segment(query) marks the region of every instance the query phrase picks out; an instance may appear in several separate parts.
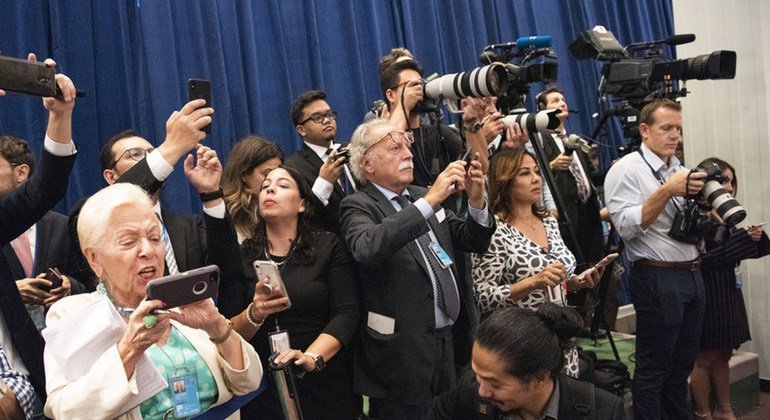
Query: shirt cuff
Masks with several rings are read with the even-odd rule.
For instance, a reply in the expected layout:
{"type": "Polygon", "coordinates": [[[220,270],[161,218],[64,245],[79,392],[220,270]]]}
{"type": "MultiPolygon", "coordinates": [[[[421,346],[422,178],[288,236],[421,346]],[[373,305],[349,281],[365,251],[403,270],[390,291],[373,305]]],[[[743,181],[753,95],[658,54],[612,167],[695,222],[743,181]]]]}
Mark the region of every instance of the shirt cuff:
{"type": "Polygon", "coordinates": [[[490,219],[488,210],[488,206],[486,200],[485,200],[483,209],[476,209],[469,205],[468,210],[470,217],[479,224],[485,227],[490,227],[490,219]]]}
{"type": "Polygon", "coordinates": [[[76,153],[76,148],[74,144],[70,139],[70,143],[60,143],[55,141],[46,134],[44,142],[44,147],[47,151],[53,155],[62,157],[66,156],[70,156],[76,153]]]}
{"type": "Polygon", "coordinates": [[[431,216],[434,214],[433,208],[430,205],[427,201],[422,198],[419,199],[413,203],[415,205],[426,220],[431,216]]]}
{"type": "Polygon", "coordinates": [[[317,177],[312,187],[312,191],[315,196],[322,202],[324,206],[327,206],[329,202],[329,198],[333,190],[333,184],[324,179],[320,177],[317,177]]]}
{"type": "Polygon", "coordinates": [[[153,176],[159,181],[164,181],[173,171],[173,166],[168,163],[162,156],[160,152],[156,149],[149,153],[146,157],[147,163],[153,176]]]}
{"type": "Polygon", "coordinates": [[[224,219],[226,212],[226,207],[223,201],[221,203],[215,206],[207,208],[203,206],[203,212],[208,215],[214,218],[219,219],[224,219]]]}

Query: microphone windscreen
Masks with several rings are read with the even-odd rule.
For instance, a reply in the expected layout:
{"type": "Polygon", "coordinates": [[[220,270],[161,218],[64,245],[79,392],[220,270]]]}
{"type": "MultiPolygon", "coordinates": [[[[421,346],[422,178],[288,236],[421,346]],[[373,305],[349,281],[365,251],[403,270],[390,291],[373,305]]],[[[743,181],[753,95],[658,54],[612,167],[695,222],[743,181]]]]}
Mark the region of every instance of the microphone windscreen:
{"type": "Polygon", "coordinates": [[[692,42],[697,38],[694,34],[676,34],[666,39],[665,43],[671,46],[684,44],[692,42]]]}
{"type": "Polygon", "coordinates": [[[529,36],[527,37],[522,37],[518,38],[515,42],[517,48],[521,49],[525,49],[533,47],[536,48],[543,48],[551,46],[552,38],[551,36],[529,36]]]}

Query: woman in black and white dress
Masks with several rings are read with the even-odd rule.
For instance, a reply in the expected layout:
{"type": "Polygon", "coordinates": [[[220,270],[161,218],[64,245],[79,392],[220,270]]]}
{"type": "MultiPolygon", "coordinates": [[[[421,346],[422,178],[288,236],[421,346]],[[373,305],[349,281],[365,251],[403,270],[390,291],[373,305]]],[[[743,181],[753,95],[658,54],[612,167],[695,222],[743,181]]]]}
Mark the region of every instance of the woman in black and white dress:
{"type": "MultiPolygon", "coordinates": [[[[690,379],[693,399],[697,418],[736,419],[731,407],[729,387],[729,363],[733,350],[751,339],[748,318],[741,288],[740,267],[741,260],[749,258],[758,258],[770,254],[770,240],[759,225],[740,229],[724,227],[729,230],[723,242],[716,243],[708,238],[705,242],[705,252],[701,257],[701,269],[703,276],[706,298],[701,344],[690,379]],[[712,415],[710,393],[712,393],[716,402],[712,415]]],[[[700,163],[699,167],[706,163],[715,163],[722,171],[726,181],[721,186],[728,192],[734,195],[737,190],[737,180],[734,168],[725,161],[715,158],[709,158],[700,163]]],[[[716,222],[723,223],[717,213],[712,210],[711,216],[716,222]]]]}
{"type": "MultiPolygon", "coordinates": [[[[603,271],[590,269],[578,276],[574,275],[575,258],[563,242],[557,221],[539,204],[542,192],[542,182],[534,156],[522,148],[501,150],[490,161],[489,202],[497,220],[497,228],[486,254],[472,254],[474,295],[484,318],[496,309],[514,306],[536,309],[544,302],[552,300],[561,305],[566,305],[565,288],[571,291],[594,286],[599,280],[603,271]]],[[[577,377],[577,352],[575,347],[566,353],[565,374],[577,377]]]]}

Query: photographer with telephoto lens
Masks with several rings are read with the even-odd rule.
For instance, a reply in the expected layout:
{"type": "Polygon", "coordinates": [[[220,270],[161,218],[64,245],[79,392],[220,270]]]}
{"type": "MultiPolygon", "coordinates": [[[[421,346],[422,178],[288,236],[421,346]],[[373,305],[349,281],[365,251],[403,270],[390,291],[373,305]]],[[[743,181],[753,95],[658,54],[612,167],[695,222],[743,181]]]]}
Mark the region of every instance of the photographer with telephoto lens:
{"type": "Polygon", "coordinates": [[[675,215],[685,205],[683,197],[697,194],[704,186],[705,172],[691,172],[682,167],[674,155],[681,137],[682,117],[680,104],[668,99],[657,99],[645,106],[641,112],[639,129],[643,144],[637,152],[628,154],[610,168],[605,181],[605,194],[608,210],[613,223],[624,242],[628,259],[633,263],[630,272],[630,289],[637,316],[636,369],[632,384],[635,419],[688,418],[690,414],[687,403],[687,379],[692,369],[700,340],[705,298],[697,245],[679,241],[669,236],[675,215]]]}

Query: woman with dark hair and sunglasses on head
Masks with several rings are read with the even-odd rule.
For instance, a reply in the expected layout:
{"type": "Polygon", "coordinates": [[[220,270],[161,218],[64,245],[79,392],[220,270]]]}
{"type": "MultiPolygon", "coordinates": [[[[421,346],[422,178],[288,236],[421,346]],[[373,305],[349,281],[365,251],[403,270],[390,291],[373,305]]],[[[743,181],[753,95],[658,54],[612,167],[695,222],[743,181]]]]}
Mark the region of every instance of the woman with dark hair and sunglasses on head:
{"type": "MultiPolygon", "coordinates": [[[[539,203],[542,191],[542,182],[534,156],[522,148],[500,150],[491,160],[489,172],[489,202],[497,222],[497,227],[488,250],[482,254],[472,254],[474,293],[483,318],[499,309],[514,306],[535,309],[547,301],[556,301],[562,306],[566,305],[564,286],[571,291],[595,286],[601,277],[603,269],[589,269],[577,276],[573,274],[575,267],[575,258],[563,242],[557,221],[539,203]]],[[[574,346],[565,355],[567,360],[564,372],[577,378],[578,370],[578,354],[574,346]]]]}
{"type": "Polygon", "coordinates": [[[622,400],[606,391],[595,388],[593,384],[576,380],[561,373],[564,361],[563,354],[583,325],[580,316],[574,309],[547,302],[534,311],[522,308],[508,308],[497,311],[482,322],[477,331],[472,354],[472,372],[466,373],[457,386],[436,398],[426,418],[431,419],[463,420],[482,419],[543,419],[548,418],[571,419],[581,418],[592,419],[625,419],[622,400]]]}
{"type": "MultiPolygon", "coordinates": [[[[703,277],[706,297],[706,302],[701,339],[701,348],[697,356],[690,378],[693,401],[695,405],[697,418],[710,419],[736,419],[731,407],[729,384],[729,362],[733,349],[737,349],[741,344],[751,339],[747,314],[741,288],[740,263],[744,259],[761,257],[770,254],[770,241],[760,225],[739,229],[725,226],[715,210],[710,209],[710,218],[724,226],[728,233],[725,239],[719,243],[706,237],[705,252],[701,257],[701,269],[703,277]],[[716,401],[713,413],[710,406],[710,395],[712,391],[716,401]]],[[[721,170],[725,180],[722,186],[727,192],[733,195],[737,193],[737,178],[735,170],[729,163],[717,158],[709,158],[700,163],[699,167],[709,163],[716,164],[721,170]]]]}
{"type": "MultiPolygon", "coordinates": [[[[209,247],[218,250],[211,255],[212,263],[234,265],[242,268],[235,279],[221,284],[219,305],[223,314],[231,317],[234,329],[252,344],[265,362],[270,358],[271,352],[269,333],[280,329],[288,332],[291,348],[284,349],[275,359],[277,363],[292,363],[307,374],[296,383],[304,419],[356,419],[361,411],[361,398],[352,391],[352,353],[348,346],[357,328],[359,317],[359,300],[358,285],[350,259],[336,235],[317,229],[311,214],[311,190],[297,170],[279,165],[267,173],[262,182],[258,197],[258,216],[254,230],[239,249],[234,229],[226,215],[221,219],[207,215],[209,247]],[[256,260],[269,260],[277,265],[288,296],[278,292],[266,295],[267,278],[257,279],[252,263],[256,260]]],[[[241,410],[244,418],[283,418],[274,381],[268,381],[266,390],[241,410]]],[[[211,191],[220,181],[216,168],[201,167],[185,171],[191,182],[199,192],[211,191]]],[[[209,209],[221,204],[222,199],[215,199],[203,204],[209,209]]]]}

